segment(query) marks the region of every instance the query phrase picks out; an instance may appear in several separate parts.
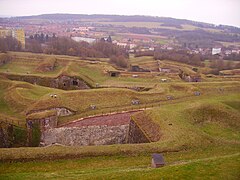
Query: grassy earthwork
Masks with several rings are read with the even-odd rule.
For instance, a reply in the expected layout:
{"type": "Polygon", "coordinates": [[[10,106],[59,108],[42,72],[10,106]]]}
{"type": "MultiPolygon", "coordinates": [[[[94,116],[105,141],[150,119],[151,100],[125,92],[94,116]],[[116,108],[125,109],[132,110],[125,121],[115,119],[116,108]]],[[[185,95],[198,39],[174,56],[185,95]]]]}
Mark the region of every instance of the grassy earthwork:
{"type": "MultiPolygon", "coordinates": [[[[63,107],[75,111],[74,115],[59,118],[59,125],[91,115],[137,109],[144,109],[144,111],[134,115],[136,117],[146,117],[159,126],[160,141],[143,144],[130,144],[99,146],[71,147],[61,146],[42,147],[0,148],[0,179],[124,179],[218,179],[223,177],[227,179],[240,179],[240,132],[240,82],[238,78],[229,79],[216,77],[208,80],[203,74],[203,82],[197,83],[182,82],[177,74],[139,73],[137,79],[131,76],[137,74],[121,70],[123,75],[119,77],[111,77],[107,74],[107,70],[118,70],[114,66],[108,63],[108,59],[93,59],[83,60],[77,57],[63,56],[53,56],[49,55],[9,52],[12,57],[12,61],[0,67],[0,117],[2,121],[7,121],[25,129],[26,116],[28,112],[49,110],[45,113],[54,113],[50,109],[56,107],[63,107]],[[44,77],[57,77],[62,74],[66,74],[70,76],[77,76],[93,85],[100,84],[99,88],[66,91],[32,84],[20,81],[7,80],[7,74],[44,77]],[[163,153],[166,164],[163,168],[156,169],[151,168],[151,153],[163,153]],[[41,67],[52,65],[53,61],[56,65],[54,70],[42,73],[41,67]],[[140,105],[131,105],[134,99],[140,100],[140,105]],[[143,91],[136,91],[133,87],[142,87],[143,91]],[[162,78],[171,79],[167,82],[161,82],[162,78]],[[95,110],[90,109],[90,105],[97,105],[95,110]],[[200,96],[196,96],[193,92],[201,92],[200,96]],[[50,94],[56,94],[58,98],[52,98],[50,94]],[[166,96],[173,96],[169,101],[166,96]]],[[[131,57],[130,62],[145,68],[156,68],[156,61],[149,57],[135,58],[131,57]]],[[[161,62],[163,66],[181,66],[190,71],[193,67],[165,60],[161,62]]],[[[148,125],[142,128],[153,136],[148,125]]],[[[200,72],[207,69],[199,68],[200,72]]],[[[41,112],[38,116],[45,116],[41,112]]]]}

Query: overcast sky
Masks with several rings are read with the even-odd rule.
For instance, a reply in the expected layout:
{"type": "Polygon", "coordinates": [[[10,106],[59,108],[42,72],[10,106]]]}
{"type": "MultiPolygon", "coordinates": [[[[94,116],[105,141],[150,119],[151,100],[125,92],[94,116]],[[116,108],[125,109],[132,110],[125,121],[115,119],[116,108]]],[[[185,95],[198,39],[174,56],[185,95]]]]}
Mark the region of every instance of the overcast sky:
{"type": "Polygon", "coordinates": [[[17,16],[34,15],[50,13],[64,13],[87,14],[108,14],[131,15],[145,15],[160,16],[177,18],[186,19],[210,23],[219,24],[232,25],[240,27],[240,0],[0,0],[0,16],[17,16]]]}

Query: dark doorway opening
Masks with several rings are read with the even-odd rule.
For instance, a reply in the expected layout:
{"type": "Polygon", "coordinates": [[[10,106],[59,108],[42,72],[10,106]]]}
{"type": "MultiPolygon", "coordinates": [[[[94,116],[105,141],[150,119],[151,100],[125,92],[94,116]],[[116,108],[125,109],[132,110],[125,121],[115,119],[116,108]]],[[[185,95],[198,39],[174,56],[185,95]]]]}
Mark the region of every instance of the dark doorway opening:
{"type": "Polygon", "coordinates": [[[74,80],[72,82],[74,86],[78,86],[78,81],[74,80]]]}
{"type": "Polygon", "coordinates": [[[115,73],[111,73],[111,77],[116,77],[118,75],[115,73]]]}

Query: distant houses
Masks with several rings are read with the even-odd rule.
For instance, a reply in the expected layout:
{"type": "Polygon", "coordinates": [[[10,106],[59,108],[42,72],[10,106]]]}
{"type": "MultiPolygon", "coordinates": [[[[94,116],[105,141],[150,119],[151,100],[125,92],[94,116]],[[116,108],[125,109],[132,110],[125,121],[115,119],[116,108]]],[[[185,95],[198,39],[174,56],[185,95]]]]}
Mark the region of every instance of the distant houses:
{"type": "Polygon", "coordinates": [[[107,42],[112,43],[112,39],[111,36],[107,36],[109,37],[104,37],[100,39],[100,42],[107,42]]]}

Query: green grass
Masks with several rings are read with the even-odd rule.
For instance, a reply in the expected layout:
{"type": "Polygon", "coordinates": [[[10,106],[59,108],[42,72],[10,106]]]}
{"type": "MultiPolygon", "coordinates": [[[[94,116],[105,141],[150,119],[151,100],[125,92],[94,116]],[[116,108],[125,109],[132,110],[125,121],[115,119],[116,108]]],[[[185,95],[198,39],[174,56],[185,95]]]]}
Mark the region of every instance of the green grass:
{"type": "MultiPolygon", "coordinates": [[[[59,125],[89,115],[148,107],[144,112],[142,129],[154,139],[154,131],[158,130],[159,141],[145,144],[131,144],[102,146],[70,147],[58,146],[39,148],[23,148],[0,149],[0,179],[124,179],[218,179],[222,178],[229,179],[238,179],[240,166],[240,135],[239,131],[240,125],[240,96],[239,92],[240,84],[238,80],[225,80],[214,78],[210,82],[192,83],[182,82],[171,76],[174,82],[160,83],[161,78],[166,77],[148,73],[139,74],[139,78],[132,78],[130,73],[122,72],[123,76],[114,78],[107,75],[106,71],[115,68],[108,63],[108,59],[101,59],[97,64],[93,64],[86,60],[82,60],[78,57],[62,56],[56,56],[58,66],[56,70],[42,74],[36,71],[39,63],[52,56],[39,54],[10,52],[16,59],[7,65],[0,67],[0,73],[10,69],[9,73],[27,75],[26,70],[38,76],[49,77],[56,77],[62,73],[79,77],[93,85],[98,84],[108,87],[131,87],[135,86],[152,87],[149,91],[138,92],[124,88],[104,88],[85,90],[66,91],[29,84],[24,82],[12,81],[0,76],[0,118],[5,119],[15,124],[21,120],[23,128],[27,112],[38,110],[45,110],[56,107],[64,107],[76,111],[75,115],[59,118],[59,125]],[[163,153],[166,163],[165,167],[158,169],[150,169],[151,154],[156,152],[163,153]],[[131,105],[132,99],[139,99],[141,104],[136,106],[131,105]],[[174,100],[166,100],[167,95],[174,95],[174,100]],[[201,91],[201,96],[194,96],[194,91],[201,91]],[[91,110],[89,105],[96,105],[97,110],[91,110]],[[57,94],[57,98],[51,98],[49,94],[57,94]],[[158,128],[151,128],[158,125],[158,128]]],[[[155,68],[155,60],[151,57],[144,57],[136,58],[130,57],[131,63],[135,63],[145,68],[155,68]]],[[[165,60],[161,62],[166,66],[182,67],[187,71],[191,71],[192,66],[165,60]]],[[[56,112],[49,111],[30,115],[31,118],[40,117],[51,115],[56,112]]],[[[24,138],[25,134],[19,131],[15,131],[18,138],[24,138]]],[[[39,131],[35,132],[35,143],[39,140],[39,131]]]]}
{"type": "Polygon", "coordinates": [[[155,22],[98,22],[96,23],[103,24],[109,24],[116,25],[120,25],[128,27],[140,27],[155,28],[160,28],[161,23],[155,22]]]}
{"type": "Polygon", "coordinates": [[[212,136],[223,139],[228,140],[233,140],[240,141],[240,132],[237,130],[233,130],[232,128],[228,128],[220,125],[217,123],[207,123],[203,124],[200,128],[202,130],[206,133],[212,136]]]}
{"type": "MultiPolygon", "coordinates": [[[[9,158],[36,158],[61,157],[68,156],[70,157],[75,155],[80,157],[85,156],[110,155],[123,154],[131,154],[158,151],[156,152],[168,151],[170,152],[174,150],[177,151],[185,149],[204,148],[215,146],[234,145],[234,147],[239,147],[239,138],[238,127],[233,123],[227,124],[222,122],[228,121],[224,116],[220,116],[220,120],[217,115],[225,111],[231,113],[231,109],[219,109],[214,116],[216,116],[215,124],[219,125],[220,129],[216,129],[210,130],[205,127],[204,124],[195,123],[193,116],[189,116],[189,112],[193,107],[197,107],[201,104],[210,103],[214,106],[219,106],[220,103],[225,108],[228,106],[219,102],[226,100],[231,100],[239,98],[239,94],[230,94],[227,96],[217,96],[210,98],[201,98],[197,101],[185,101],[174,104],[167,104],[151,109],[145,111],[147,117],[151,119],[155,124],[159,125],[161,137],[158,142],[148,144],[130,145],[123,145],[101,146],[96,147],[92,146],[88,147],[70,148],[53,148],[53,150],[46,148],[30,149],[26,156],[25,152],[20,149],[5,150],[1,151],[2,155],[1,159],[9,158]],[[15,153],[14,157],[11,156],[15,153]]],[[[240,115],[236,113],[237,118],[234,121],[239,124],[240,115]]]]}
{"type": "Polygon", "coordinates": [[[129,156],[122,155],[114,156],[105,156],[67,160],[45,161],[24,162],[8,163],[0,163],[0,178],[21,179],[41,179],[45,178],[56,179],[66,179],[70,178],[85,179],[103,179],[108,178],[120,179],[124,178],[129,179],[138,179],[140,178],[145,179],[174,178],[188,179],[189,178],[212,178],[216,179],[222,176],[227,177],[231,179],[235,179],[239,176],[240,156],[235,149],[227,148],[225,149],[217,147],[203,151],[199,150],[195,151],[189,151],[173,153],[164,153],[166,165],[165,167],[157,169],[150,168],[151,158],[150,154],[129,156]]]}
{"type": "Polygon", "coordinates": [[[25,126],[25,120],[26,116],[25,115],[27,108],[27,107],[32,106],[33,103],[38,101],[41,97],[47,94],[59,92],[61,92],[61,90],[57,90],[40,86],[32,85],[28,83],[22,82],[11,81],[3,79],[0,78],[0,120],[7,121],[19,125],[19,124],[25,126]]]}
{"type": "Polygon", "coordinates": [[[123,77],[115,78],[110,78],[109,76],[108,84],[118,87],[129,85],[130,86],[135,86],[142,85],[142,87],[148,87],[152,88],[150,91],[140,92],[124,89],[112,88],[98,89],[75,91],[66,91],[44,87],[22,82],[4,80],[0,80],[2,87],[0,90],[0,97],[2,100],[0,104],[2,108],[0,110],[3,114],[10,115],[14,117],[20,117],[22,122],[24,119],[25,113],[30,110],[43,110],[55,107],[65,107],[77,111],[77,114],[74,116],[63,118],[63,122],[74,120],[77,118],[86,116],[88,114],[99,114],[103,112],[110,112],[135,108],[140,108],[151,105],[155,103],[163,103],[160,101],[166,101],[166,95],[172,95],[176,98],[181,98],[185,96],[193,96],[193,91],[200,91],[203,95],[211,94],[210,96],[216,94],[221,95],[233,91],[238,92],[239,82],[226,82],[204,83],[198,83],[200,84],[192,83],[157,83],[156,79],[132,78],[123,77]],[[130,102],[134,99],[139,99],[141,103],[141,106],[132,106],[130,102]],[[89,107],[93,104],[97,106],[97,111],[92,111],[89,107]],[[56,99],[51,98],[49,94],[58,94],[58,98],[56,99]],[[220,94],[218,88],[224,88],[224,92],[220,94]],[[112,102],[108,100],[112,98],[112,102]]]}
{"type": "MultiPolygon", "coordinates": [[[[240,98],[239,93],[232,93],[228,92],[227,94],[220,94],[210,97],[206,95],[172,104],[168,103],[159,107],[148,109],[144,112],[148,118],[150,118],[154,124],[159,125],[161,137],[159,141],[145,144],[133,144],[98,146],[74,147],[67,147],[57,146],[41,148],[22,148],[0,149],[0,179],[96,179],[130,179],[157,179],[161,178],[168,179],[217,179],[224,177],[227,179],[238,179],[240,176],[239,172],[240,164],[240,156],[239,152],[240,148],[239,120],[240,114],[235,106],[236,100],[240,98]],[[165,167],[157,169],[150,168],[151,156],[155,152],[163,153],[166,163],[165,167]],[[202,119],[201,112],[204,111],[204,119],[202,119]]],[[[91,97],[98,96],[101,98],[106,90],[92,91],[80,92],[83,94],[91,93],[91,97]]],[[[107,94],[115,92],[114,97],[118,94],[120,90],[108,89],[107,94]]],[[[170,88],[186,91],[184,87],[175,85],[170,88]]],[[[62,93],[69,98],[69,93],[62,93]]],[[[128,91],[122,91],[125,96],[128,91]]],[[[80,96],[76,94],[73,99],[80,96]]],[[[83,99],[85,103],[87,99],[83,99]]]]}

